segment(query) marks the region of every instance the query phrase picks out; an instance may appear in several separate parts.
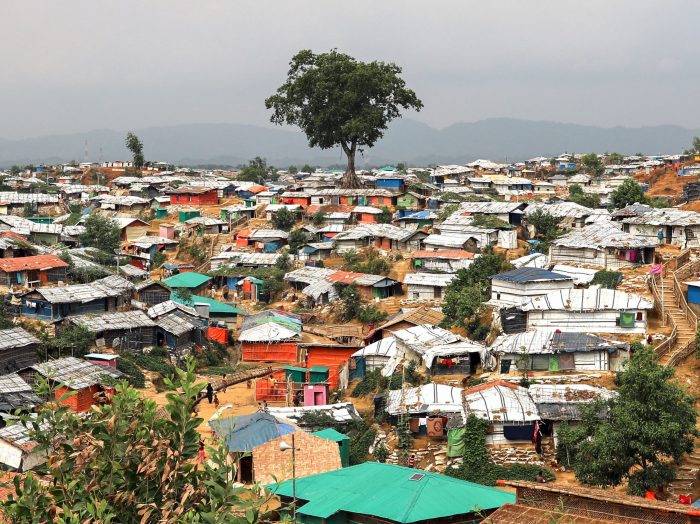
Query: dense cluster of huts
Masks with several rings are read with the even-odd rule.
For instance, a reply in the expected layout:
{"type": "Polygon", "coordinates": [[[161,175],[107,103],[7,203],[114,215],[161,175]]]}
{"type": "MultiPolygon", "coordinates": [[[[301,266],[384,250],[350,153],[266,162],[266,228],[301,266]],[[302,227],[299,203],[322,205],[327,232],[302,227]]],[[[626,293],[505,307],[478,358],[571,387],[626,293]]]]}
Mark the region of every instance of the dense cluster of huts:
{"type": "MultiPolygon", "coordinates": [[[[0,415],[17,409],[30,411],[42,402],[31,387],[39,375],[56,383],[57,398],[67,390],[78,391],[67,400],[70,410],[85,411],[108,397],[119,353],[162,347],[179,356],[215,343],[235,347],[242,363],[272,365],[271,372],[254,382],[255,400],[270,407],[265,411],[237,417],[216,416],[209,425],[240,461],[238,482],[280,482],[279,493],[286,499],[291,474],[280,443],[293,439],[298,447],[296,496],[307,502],[299,510],[300,519],[365,522],[372,518],[400,522],[469,520],[507,504],[512,512],[522,507],[519,484],[518,499],[501,491],[395,465],[370,463],[348,467],[347,436],[334,430],[304,428],[304,413],[324,413],[342,425],[360,417],[351,403],[338,401],[352,382],[376,373],[389,379],[412,368],[429,380],[423,385],[389,390],[373,398],[376,413],[406,422],[411,432],[444,443],[447,462],[460,457],[465,422],[470,414],[489,421],[488,443],[495,459],[507,464],[516,456],[543,465],[542,451],[533,449],[532,434],[539,431],[555,445],[560,424],[578,422],[583,404],[615,396],[613,391],[579,382],[622,368],[630,356],[630,340],[648,336],[648,316],[655,306],[649,295],[589,285],[597,271],[633,268],[654,262],[658,246],[700,247],[700,213],[636,204],[617,210],[593,209],[565,200],[572,184],[605,198],[634,173],[680,162],[676,157],[626,158],[622,165],[609,165],[599,180],[579,172],[580,158],[566,154],[556,159],[535,158],[518,165],[480,160],[467,165],[401,170],[389,167],[361,173],[362,189],[339,189],[340,172],[279,173],[274,181],[241,182],[229,173],[177,170],[165,164],[133,177],[127,163],[69,166],[1,178],[13,191],[0,192],[0,287],[6,292],[5,309],[18,319],[18,327],[0,331],[0,415]],[[525,256],[508,257],[514,268],[492,276],[489,302],[498,336],[480,343],[442,327],[441,304],[452,281],[485,252],[519,250],[528,245],[525,256]],[[38,352],[41,340],[20,326],[22,318],[40,322],[54,334],[78,325],[95,334],[96,348],[93,354],[50,359],[38,352]],[[331,323],[322,318],[324,308],[339,301],[343,287],[354,285],[364,303],[397,305],[385,320],[369,325],[331,323]],[[80,239],[90,214],[107,216],[120,231],[119,266],[108,266],[80,239]],[[399,277],[342,270],[332,260],[370,249],[406,265],[409,271],[399,277]],[[284,303],[264,309],[266,282],[249,274],[249,268],[276,268],[290,254],[284,278],[284,303]],[[530,218],[539,211],[553,215],[564,232],[541,253],[530,218]],[[395,514],[379,501],[365,502],[366,492],[385,488],[387,500],[410,499],[416,514],[395,514]],[[292,234],[273,225],[281,210],[292,214],[305,240],[289,253],[292,234]],[[195,264],[181,257],[186,245],[209,238],[205,260],[195,264]],[[430,509],[432,492],[469,501],[465,506],[430,509]],[[84,174],[103,173],[106,185],[84,184],[84,174]],[[97,276],[86,283],[71,278],[81,268],[97,276]],[[338,482],[344,495],[329,500],[323,495],[338,482]],[[478,375],[488,378],[477,386],[469,380],[478,375]],[[524,386],[523,376],[542,379],[524,386]]],[[[33,469],[42,463],[20,425],[0,427],[0,464],[19,471],[33,469]]]]}

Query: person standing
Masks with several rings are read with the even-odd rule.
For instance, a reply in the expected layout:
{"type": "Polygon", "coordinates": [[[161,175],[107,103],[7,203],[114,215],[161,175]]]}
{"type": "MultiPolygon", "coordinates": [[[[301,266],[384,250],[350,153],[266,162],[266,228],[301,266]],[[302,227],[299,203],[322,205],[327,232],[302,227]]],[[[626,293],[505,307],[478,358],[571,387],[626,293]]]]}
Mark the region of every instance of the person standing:
{"type": "Polygon", "coordinates": [[[409,468],[415,468],[416,464],[416,459],[415,454],[411,454],[409,458],[408,459],[407,464],[409,468]]]}
{"type": "Polygon", "coordinates": [[[206,389],[206,396],[208,400],[209,404],[211,404],[213,400],[214,391],[211,383],[208,383],[206,389]]]}
{"type": "Polygon", "coordinates": [[[197,460],[199,463],[203,463],[205,460],[205,448],[203,440],[200,439],[199,444],[197,460]]]}

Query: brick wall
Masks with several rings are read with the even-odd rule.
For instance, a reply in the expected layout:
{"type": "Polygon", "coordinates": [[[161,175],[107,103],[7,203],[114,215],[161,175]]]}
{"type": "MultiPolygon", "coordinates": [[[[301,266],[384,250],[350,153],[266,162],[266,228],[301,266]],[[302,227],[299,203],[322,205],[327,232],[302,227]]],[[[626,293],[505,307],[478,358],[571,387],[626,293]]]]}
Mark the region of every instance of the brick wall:
{"type": "MultiPolygon", "coordinates": [[[[319,473],[341,469],[341,461],[338,443],[312,435],[299,429],[295,432],[296,460],[296,476],[299,478],[319,473]]],[[[280,441],[284,441],[290,445],[292,444],[291,433],[268,442],[253,450],[253,460],[254,480],[263,484],[288,480],[292,479],[292,450],[283,452],[279,450],[280,441]]]]}

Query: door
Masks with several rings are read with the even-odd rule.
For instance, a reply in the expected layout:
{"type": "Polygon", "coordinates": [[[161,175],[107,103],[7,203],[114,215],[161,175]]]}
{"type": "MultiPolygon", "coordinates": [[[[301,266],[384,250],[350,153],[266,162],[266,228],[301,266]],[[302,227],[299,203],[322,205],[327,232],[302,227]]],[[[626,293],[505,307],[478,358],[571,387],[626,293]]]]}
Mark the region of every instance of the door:
{"type": "Polygon", "coordinates": [[[317,391],[315,392],[314,393],[314,405],[324,405],[324,403],[323,392],[317,391]]]}
{"type": "Polygon", "coordinates": [[[439,286],[435,286],[434,289],[434,298],[441,298],[442,296],[442,288],[439,286]]]}
{"type": "Polygon", "coordinates": [[[672,242],[672,226],[668,226],[667,224],[666,229],[666,243],[669,244],[672,242]]]}

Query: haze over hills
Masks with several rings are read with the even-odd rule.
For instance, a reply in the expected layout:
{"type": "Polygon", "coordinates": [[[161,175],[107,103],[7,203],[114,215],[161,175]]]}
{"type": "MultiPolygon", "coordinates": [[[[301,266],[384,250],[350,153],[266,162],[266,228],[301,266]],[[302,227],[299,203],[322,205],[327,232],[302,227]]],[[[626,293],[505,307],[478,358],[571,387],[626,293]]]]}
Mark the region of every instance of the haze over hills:
{"type": "MultiPolygon", "coordinates": [[[[479,158],[486,158],[496,161],[519,161],[535,156],[554,156],[564,152],[595,152],[615,151],[625,154],[677,153],[690,146],[693,136],[700,135],[700,129],[690,129],[671,125],[631,128],[607,128],[574,124],[501,118],[495,118],[469,123],[459,123],[440,130],[411,119],[401,119],[394,122],[383,139],[356,162],[359,167],[401,162],[411,165],[425,165],[437,163],[464,163],[479,158]]],[[[167,161],[183,165],[211,164],[239,165],[256,156],[263,156],[272,164],[285,167],[292,164],[333,165],[345,163],[339,149],[323,151],[309,148],[302,133],[287,129],[237,124],[184,124],[132,130],[144,141],[146,159],[154,161],[167,161]]],[[[105,129],[73,134],[44,136],[19,140],[0,139],[0,166],[7,167],[13,164],[46,163],[75,160],[82,161],[85,157],[85,141],[88,140],[88,157],[90,161],[127,159],[131,157],[124,146],[125,132],[105,129]]]]}

